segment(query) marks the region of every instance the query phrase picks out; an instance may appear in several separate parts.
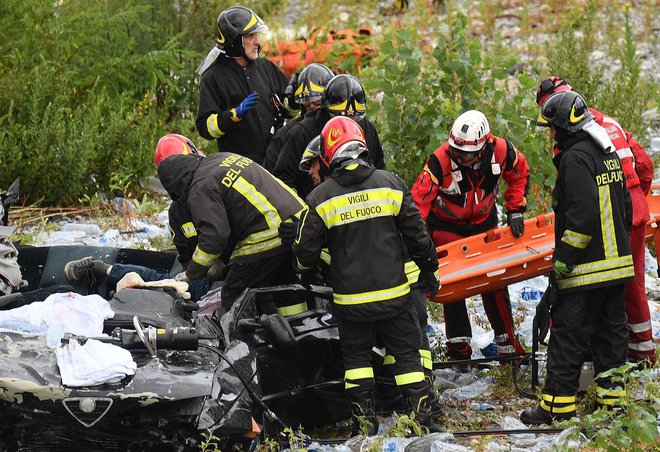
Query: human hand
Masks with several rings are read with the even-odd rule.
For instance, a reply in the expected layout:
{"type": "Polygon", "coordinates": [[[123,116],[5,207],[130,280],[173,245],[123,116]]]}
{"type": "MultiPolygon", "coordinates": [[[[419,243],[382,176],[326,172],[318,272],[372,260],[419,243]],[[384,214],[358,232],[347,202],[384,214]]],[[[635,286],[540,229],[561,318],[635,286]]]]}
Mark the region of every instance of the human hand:
{"type": "Polygon", "coordinates": [[[430,272],[421,272],[418,279],[419,287],[426,292],[430,292],[429,293],[430,298],[435,297],[440,287],[440,283],[437,277],[436,272],[430,272]]]}
{"type": "Polygon", "coordinates": [[[174,277],[175,281],[189,283],[190,281],[185,271],[179,273],[174,277]]]}
{"type": "Polygon", "coordinates": [[[223,260],[218,260],[210,267],[207,276],[208,280],[212,282],[217,281],[221,281],[226,277],[227,269],[226,265],[223,260]]]}
{"type": "Polygon", "coordinates": [[[243,119],[247,113],[247,112],[251,110],[255,107],[257,102],[259,98],[259,92],[253,92],[244,99],[239,106],[235,108],[236,115],[239,119],[243,119]]]}
{"type": "Polygon", "coordinates": [[[284,246],[290,247],[296,239],[297,235],[299,220],[297,217],[293,216],[288,220],[281,223],[278,229],[279,235],[282,242],[284,246]]]}
{"type": "Polygon", "coordinates": [[[525,222],[524,216],[522,212],[508,212],[507,215],[507,223],[511,229],[513,236],[517,238],[523,235],[524,231],[524,220],[525,222]]]}

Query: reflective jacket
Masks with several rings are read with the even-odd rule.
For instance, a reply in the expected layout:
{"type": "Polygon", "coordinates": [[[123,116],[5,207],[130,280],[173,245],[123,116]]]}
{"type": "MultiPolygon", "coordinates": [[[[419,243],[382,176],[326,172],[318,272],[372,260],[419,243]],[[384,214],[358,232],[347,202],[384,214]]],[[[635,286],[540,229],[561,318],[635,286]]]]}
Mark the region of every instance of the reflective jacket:
{"type": "Polygon", "coordinates": [[[615,153],[606,153],[587,135],[582,133],[569,139],[561,147],[562,151],[552,160],[558,170],[557,180],[552,194],[555,213],[555,246],[554,259],[564,263],[573,270],[565,277],[557,277],[556,282],[559,290],[569,292],[625,283],[635,277],[628,234],[631,227],[632,208],[619,158],[615,153]]]}
{"type": "Polygon", "coordinates": [[[263,162],[267,147],[273,135],[281,125],[277,120],[277,110],[271,100],[273,94],[277,94],[281,100],[288,82],[286,76],[269,60],[262,58],[249,62],[244,68],[231,58],[221,56],[203,73],[200,83],[199,107],[196,122],[196,127],[202,137],[209,139],[217,139],[218,152],[232,152],[248,157],[257,162],[263,162]],[[248,111],[245,117],[240,120],[230,111],[238,106],[250,94],[255,91],[259,93],[259,98],[254,109],[248,111]]]}
{"type": "Polygon", "coordinates": [[[387,171],[374,169],[369,163],[351,165],[334,171],[332,176],[317,187],[307,198],[309,209],[304,214],[300,224],[299,234],[293,246],[299,271],[310,271],[318,264],[322,248],[326,245],[331,256],[330,271],[333,288],[333,311],[336,315],[358,319],[377,319],[390,317],[406,309],[410,309],[409,284],[404,268],[406,250],[422,271],[437,271],[438,263],[435,248],[428,235],[423,221],[412,201],[411,196],[403,181],[387,171]]]}
{"type": "Polygon", "coordinates": [[[163,185],[174,199],[180,195],[190,211],[198,242],[191,260],[204,267],[209,267],[222,256],[231,263],[251,261],[286,251],[279,237],[278,228],[281,222],[300,214],[305,205],[288,187],[250,159],[233,153],[218,153],[200,160],[196,167],[191,169],[191,156],[172,156],[163,161],[157,170],[163,185]],[[193,177],[188,187],[181,183],[182,179],[192,171],[193,177]]]}
{"type": "MultiPolygon", "coordinates": [[[[320,134],[324,126],[331,117],[325,108],[320,108],[306,114],[303,120],[296,123],[291,128],[278,158],[273,174],[295,190],[302,197],[306,197],[315,187],[309,174],[299,170],[299,164],[307,144],[315,137],[320,134]]],[[[365,133],[365,139],[369,153],[369,159],[377,169],[385,169],[382,147],[376,129],[368,119],[364,118],[357,121],[365,133]]]]}
{"type": "Polygon", "coordinates": [[[610,139],[614,145],[616,152],[619,157],[626,181],[626,185],[630,193],[633,209],[632,225],[637,226],[646,225],[650,217],[646,195],[650,187],[653,176],[653,163],[645,151],[616,120],[594,109],[590,109],[597,124],[601,125],[607,132],[610,139]]]}
{"type": "Polygon", "coordinates": [[[498,182],[501,176],[508,185],[504,194],[505,206],[508,212],[524,212],[526,208],[526,196],[529,184],[529,167],[524,155],[508,141],[492,135],[485,147],[482,157],[477,163],[467,166],[457,164],[451,157],[449,143],[443,144],[428,158],[412,189],[412,195],[415,203],[431,230],[446,230],[465,236],[483,232],[496,226],[497,221],[495,205],[498,192],[498,182]]]}

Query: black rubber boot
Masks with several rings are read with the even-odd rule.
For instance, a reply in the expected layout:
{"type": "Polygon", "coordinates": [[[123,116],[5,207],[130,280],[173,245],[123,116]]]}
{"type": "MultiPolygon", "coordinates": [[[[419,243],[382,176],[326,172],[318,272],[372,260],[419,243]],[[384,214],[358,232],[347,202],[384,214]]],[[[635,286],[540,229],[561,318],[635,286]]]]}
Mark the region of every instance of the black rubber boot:
{"type": "Polygon", "coordinates": [[[378,433],[378,422],[375,415],[375,395],[373,390],[362,389],[358,391],[349,393],[352,407],[352,427],[351,436],[361,435],[372,436],[378,433]]]}
{"type": "Polygon", "coordinates": [[[425,379],[428,385],[429,397],[430,414],[432,419],[434,420],[445,415],[440,402],[437,397],[435,387],[433,383],[433,376],[432,371],[425,369],[425,379]]]}
{"type": "Polygon", "coordinates": [[[528,425],[536,425],[551,424],[554,420],[561,421],[568,420],[575,416],[576,412],[574,411],[566,413],[556,413],[552,414],[544,409],[540,405],[535,408],[528,408],[524,410],[520,417],[521,422],[528,425]]]}
{"type": "Polygon", "coordinates": [[[433,421],[430,404],[428,382],[425,380],[419,383],[409,384],[402,387],[402,391],[407,412],[413,412],[415,419],[420,426],[426,428],[431,433],[440,432],[442,431],[433,421]]]}

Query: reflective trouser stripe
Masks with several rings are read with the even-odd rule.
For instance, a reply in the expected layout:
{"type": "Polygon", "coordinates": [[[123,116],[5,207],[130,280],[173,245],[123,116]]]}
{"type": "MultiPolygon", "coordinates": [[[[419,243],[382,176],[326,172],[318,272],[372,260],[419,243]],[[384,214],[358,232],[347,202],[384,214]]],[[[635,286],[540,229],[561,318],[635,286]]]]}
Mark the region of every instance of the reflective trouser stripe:
{"type": "Polygon", "coordinates": [[[403,374],[395,375],[395,381],[398,386],[402,386],[408,384],[420,382],[424,381],[425,377],[423,372],[411,372],[403,374]]]}
{"type": "Polygon", "coordinates": [[[568,413],[576,411],[576,395],[568,396],[556,396],[544,393],[540,404],[541,408],[548,412],[560,414],[568,413]]]}
{"type": "Polygon", "coordinates": [[[596,395],[595,401],[600,404],[608,406],[621,405],[625,404],[625,400],[624,398],[627,394],[626,389],[609,389],[597,386],[595,391],[596,395]]]}
{"type": "Polygon", "coordinates": [[[651,351],[655,350],[655,345],[653,341],[642,341],[644,342],[634,343],[629,343],[628,346],[629,349],[637,351],[651,351]]]}
{"type": "Polygon", "coordinates": [[[423,368],[426,369],[432,370],[433,366],[432,358],[430,350],[420,349],[419,351],[423,368]]]}
{"type": "Polygon", "coordinates": [[[652,326],[651,321],[649,320],[644,322],[638,323],[628,323],[628,326],[630,330],[634,333],[639,333],[651,330],[652,326]]]}
{"type": "Polygon", "coordinates": [[[374,376],[373,368],[369,367],[365,367],[361,368],[349,369],[345,371],[345,388],[348,389],[354,388],[359,386],[359,380],[373,380],[374,376]]]}
{"type": "Polygon", "coordinates": [[[277,307],[277,313],[283,316],[290,316],[298,314],[307,311],[307,306],[306,302],[302,302],[297,304],[288,306],[277,307]]]}

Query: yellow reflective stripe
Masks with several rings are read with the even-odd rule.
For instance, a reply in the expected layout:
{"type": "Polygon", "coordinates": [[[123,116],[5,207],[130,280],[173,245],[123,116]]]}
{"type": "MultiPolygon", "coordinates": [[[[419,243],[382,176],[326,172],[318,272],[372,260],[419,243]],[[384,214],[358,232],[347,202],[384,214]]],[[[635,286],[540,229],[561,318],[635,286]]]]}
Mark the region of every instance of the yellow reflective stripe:
{"type": "Polygon", "coordinates": [[[210,267],[220,256],[220,254],[213,254],[207,253],[202,250],[197,246],[193,254],[192,259],[195,262],[201,265],[206,267],[210,267]]]}
{"type": "Polygon", "coordinates": [[[289,306],[277,307],[277,313],[283,316],[290,316],[298,314],[307,311],[307,306],[306,302],[302,302],[297,304],[289,306]]]}
{"type": "Polygon", "coordinates": [[[424,369],[430,369],[432,370],[433,365],[432,360],[431,353],[429,350],[421,349],[419,351],[421,359],[421,363],[424,369]]]}
{"type": "Polygon", "coordinates": [[[209,134],[214,138],[218,138],[224,135],[224,132],[221,131],[218,124],[218,114],[211,114],[208,118],[207,116],[206,124],[209,134]]]}
{"type": "Polygon", "coordinates": [[[410,284],[413,284],[417,282],[419,277],[420,271],[419,267],[415,263],[415,262],[411,260],[406,262],[405,261],[404,270],[410,284]]]}
{"type": "Polygon", "coordinates": [[[248,255],[255,254],[277,248],[283,246],[279,235],[272,239],[253,244],[246,243],[245,241],[242,241],[237,244],[235,249],[231,256],[231,258],[248,255]]]}
{"type": "Polygon", "coordinates": [[[386,188],[378,188],[359,191],[335,197],[317,206],[316,210],[328,229],[333,227],[373,218],[387,216],[395,216],[399,214],[403,198],[403,191],[386,188]]]}
{"type": "Polygon", "coordinates": [[[414,383],[420,382],[424,381],[424,372],[411,372],[409,373],[395,375],[395,381],[398,386],[414,383]]]}
{"type": "Polygon", "coordinates": [[[410,292],[409,284],[406,280],[406,282],[398,286],[391,288],[361,293],[351,294],[342,294],[334,293],[333,300],[336,304],[343,305],[349,305],[367,303],[387,300],[405,295],[410,292]]]}
{"type": "Polygon", "coordinates": [[[383,362],[383,365],[391,365],[395,364],[396,361],[394,356],[392,355],[385,355],[383,362]]]}
{"type": "Polygon", "coordinates": [[[601,227],[605,257],[610,258],[616,257],[618,253],[613,216],[610,195],[610,188],[609,184],[604,186],[599,186],[600,209],[601,227]]]}
{"type": "Polygon", "coordinates": [[[189,222],[182,224],[181,227],[185,237],[187,238],[191,238],[192,237],[197,236],[197,232],[192,222],[189,222]]]}
{"type": "Polygon", "coordinates": [[[313,267],[309,266],[306,266],[302,265],[298,259],[296,257],[296,265],[299,270],[304,271],[310,270],[313,267]]]}
{"type": "Polygon", "coordinates": [[[241,176],[239,176],[232,186],[237,191],[244,197],[259,211],[266,221],[270,229],[277,229],[281,221],[278,211],[268,200],[265,196],[256,189],[256,187],[251,184],[241,176]]]}
{"type": "Polygon", "coordinates": [[[625,259],[629,262],[624,266],[602,270],[598,270],[594,272],[586,274],[580,274],[575,270],[563,278],[557,278],[556,283],[560,289],[564,289],[594,284],[623,278],[634,277],[634,268],[632,262],[632,258],[630,255],[618,259],[625,259]]]}
{"type": "Polygon", "coordinates": [[[595,401],[596,399],[596,402],[602,405],[611,406],[615,406],[615,405],[619,406],[627,404],[626,400],[619,398],[603,398],[596,396],[595,401]]]}
{"type": "Polygon", "coordinates": [[[352,380],[369,379],[374,377],[374,372],[372,367],[364,367],[362,368],[349,369],[345,371],[345,380],[352,380]]]}
{"type": "Polygon", "coordinates": [[[627,395],[627,391],[624,389],[609,389],[598,386],[596,386],[595,391],[596,391],[596,395],[600,397],[624,397],[627,395]]]}
{"type": "Polygon", "coordinates": [[[543,394],[542,397],[543,400],[546,401],[553,403],[575,403],[576,401],[576,396],[555,396],[548,394],[543,394]]]}
{"type": "Polygon", "coordinates": [[[251,27],[257,23],[257,19],[255,15],[253,14],[251,14],[251,18],[250,20],[244,28],[243,31],[248,31],[251,27]]]}
{"type": "Polygon", "coordinates": [[[345,389],[349,389],[359,387],[359,386],[360,385],[356,384],[345,382],[345,389]]]}
{"type": "Polygon", "coordinates": [[[321,251],[320,255],[320,259],[327,265],[331,265],[331,256],[327,248],[323,248],[321,251]]]}
{"type": "Polygon", "coordinates": [[[573,231],[566,229],[562,237],[561,241],[573,247],[580,249],[585,249],[593,237],[588,235],[583,234],[573,231]]]}
{"type": "Polygon", "coordinates": [[[329,105],[327,108],[332,111],[343,111],[346,109],[348,100],[345,100],[345,101],[339,104],[335,105],[329,105]]]}
{"type": "Polygon", "coordinates": [[[563,407],[559,407],[549,406],[543,401],[541,401],[540,405],[542,409],[551,413],[564,413],[575,412],[576,410],[576,406],[575,404],[571,404],[563,407]]]}

